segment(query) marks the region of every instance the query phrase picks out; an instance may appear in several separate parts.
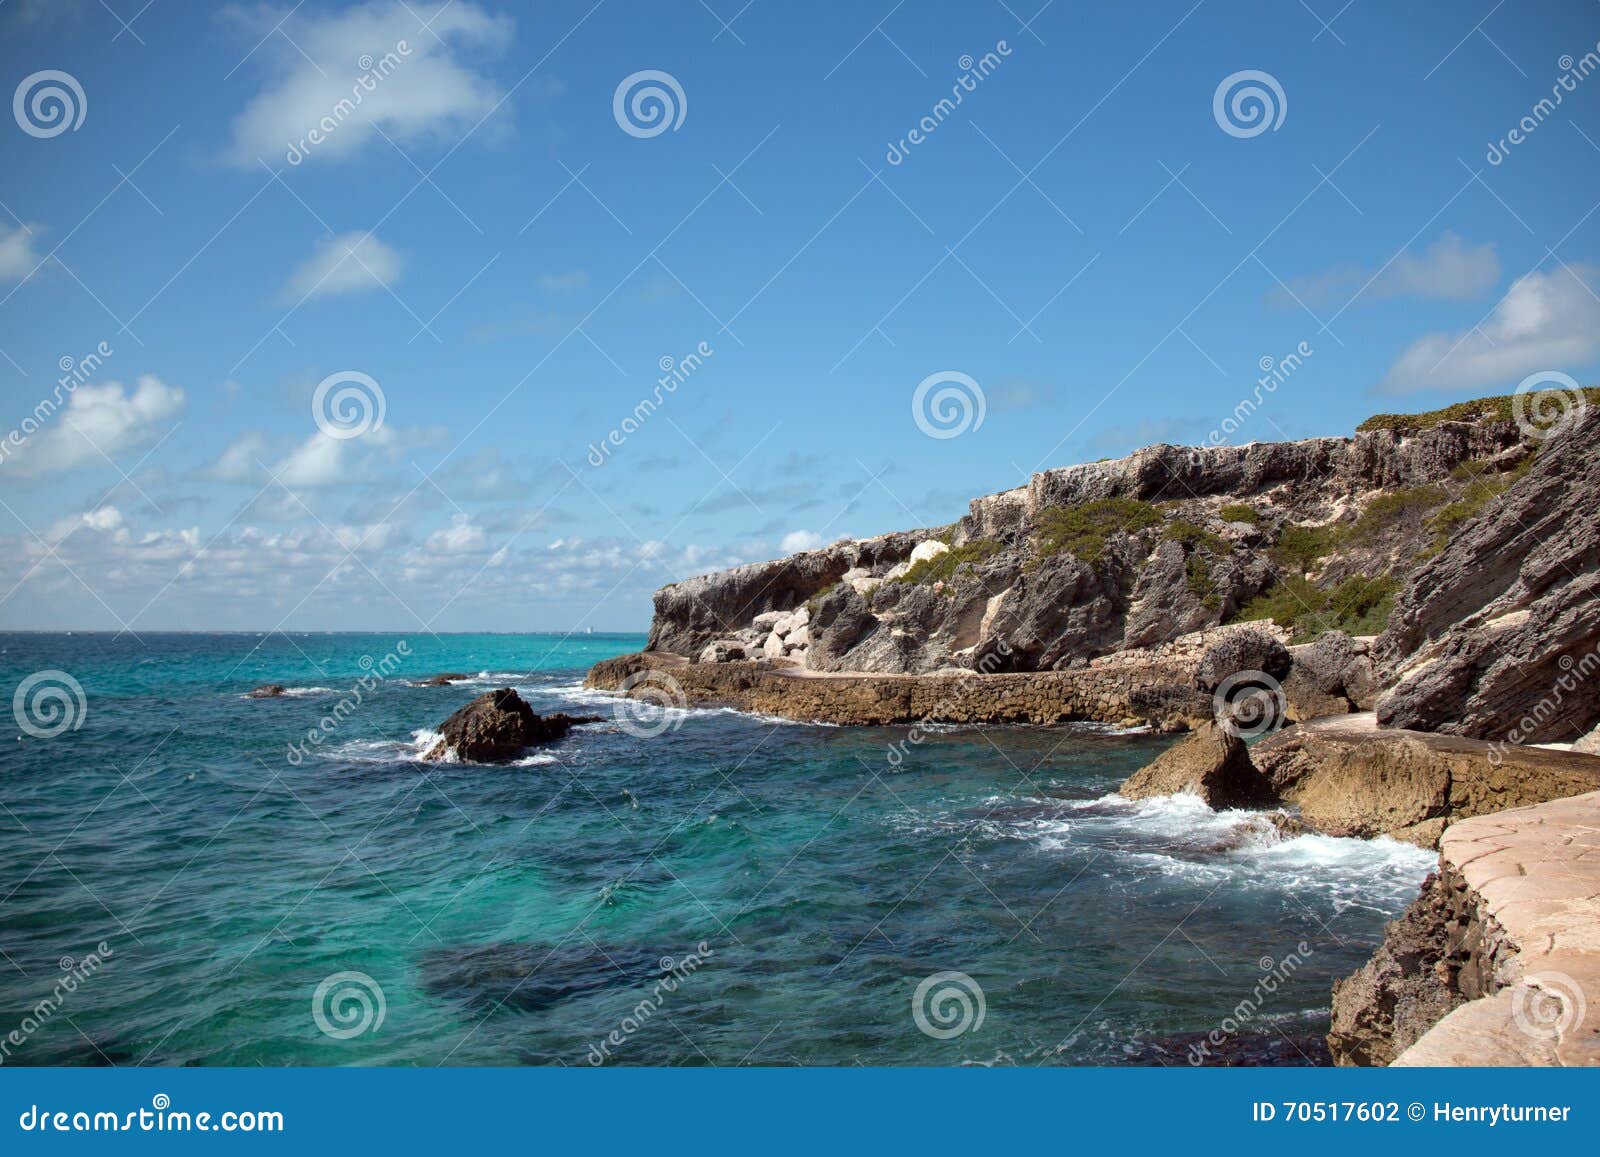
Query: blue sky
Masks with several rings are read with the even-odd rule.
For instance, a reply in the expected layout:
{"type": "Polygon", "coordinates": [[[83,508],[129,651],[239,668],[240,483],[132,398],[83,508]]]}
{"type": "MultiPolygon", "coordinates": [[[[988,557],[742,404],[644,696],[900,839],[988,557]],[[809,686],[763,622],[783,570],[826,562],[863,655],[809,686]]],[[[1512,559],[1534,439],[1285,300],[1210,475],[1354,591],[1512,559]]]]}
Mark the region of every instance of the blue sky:
{"type": "Polygon", "coordinates": [[[1346,433],[1365,415],[1508,391],[1541,370],[1592,380],[1600,343],[1595,261],[1600,239],[1600,77],[1577,77],[1600,38],[1600,6],[1568,3],[1158,3],[1112,6],[995,2],[792,6],[765,0],[674,3],[262,5],[10,2],[0,9],[2,87],[22,101],[0,125],[0,403],[0,627],[488,630],[637,629],[649,622],[649,591],[677,578],[834,539],[953,520],[971,497],[1024,483],[1031,471],[1119,454],[1152,442],[1200,443],[1255,390],[1263,360],[1312,351],[1228,442],[1346,433]],[[383,404],[382,422],[352,438],[325,434],[313,410],[319,382],[335,381],[383,404]],[[1248,69],[1273,78],[1274,128],[1217,119],[1213,98],[1226,78],[1248,69]],[[648,69],[673,78],[674,128],[617,118],[613,102],[624,79],[648,69]],[[984,414],[956,437],[911,409],[919,382],[944,373],[984,414]],[[71,128],[28,102],[48,69],[73,78],[71,128]],[[667,391],[659,366],[710,350],[667,391]],[[81,384],[62,392],[59,365],[91,356],[81,384]],[[325,115],[335,127],[290,160],[325,115]],[[924,117],[935,127],[888,159],[924,117]],[[361,105],[333,115],[367,74],[361,105]],[[1487,158],[1525,116],[1534,127],[1487,158]],[[643,398],[661,403],[624,431],[643,398]],[[966,75],[961,104],[937,108],[966,75]]]}

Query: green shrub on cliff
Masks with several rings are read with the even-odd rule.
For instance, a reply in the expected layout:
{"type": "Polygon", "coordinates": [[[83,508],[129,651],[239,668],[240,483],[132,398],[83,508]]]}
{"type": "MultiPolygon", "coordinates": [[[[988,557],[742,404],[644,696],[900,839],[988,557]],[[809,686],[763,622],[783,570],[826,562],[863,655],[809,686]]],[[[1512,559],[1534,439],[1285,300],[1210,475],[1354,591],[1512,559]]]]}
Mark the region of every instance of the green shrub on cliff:
{"type": "Polygon", "coordinates": [[[1440,485],[1429,484],[1421,486],[1401,489],[1377,496],[1365,507],[1348,532],[1349,542],[1360,545],[1370,544],[1387,532],[1413,522],[1419,522],[1432,511],[1449,501],[1449,493],[1440,485]]]}
{"type": "Polygon", "coordinates": [[[1186,587],[1201,603],[1207,610],[1216,611],[1221,607],[1221,598],[1203,556],[1197,552],[1191,552],[1185,560],[1186,587]]]}
{"type": "Polygon", "coordinates": [[[1429,521],[1429,527],[1434,533],[1434,540],[1424,556],[1430,557],[1440,551],[1459,527],[1477,515],[1488,502],[1525,475],[1533,466],[1536,454],[1531,452],[1513,471],[1502,474],[1493,473],[1485,464],[1473,461],[1464,462],[1452,472],[1452,477],[1464,484],[1455,500],[1438,510],[1429,521]]]}
{"type": "Polygon", "coordinates": [[[1165,526],[1162,537],[1171,540],[1181,542],[1192,549],[1203,547],[1218,555],[1226,555],[1230,549],[1229,543],[1222,537],[1194,523],[1181,519],[1174,519],[1165,526]]]}
{"type": "Polygon", "coordinates": [[[1277,542],[1269,553],[1281,565],[1302,573],[1310,571],[1320,559],[1336,550],[1343,537],[1344,528],[1336,524],[1320,526],[1287,525],[1283,529],[1277,542]]]}
{"type": "MultiPolygon", "coordinates": [[[[1513,395],[1502,395],[1458,403],[1441,409],[1415,414],[1378,414],[1368,418],[1355,428],[1360,432],[1391,429],[1404,433],[1411,433],[1430,428],[1447,421],[1474,421],[1486,419],[1514,421],[1513,395]]],[[[1582,390],[1589,404],[1600,404],[1600,388],[1591,387],[1582,390]]],[[[1536,413],[1535,404],[1530,401],[1527,405],[1529,415],[1536,413]]]]}
{"type": "Polygon", "coordinates": [[[933,558],[918,560],[896,581],[915,584],[923,584],[949,580],[962,565],[978,566],[1001,550],[1002,544],[993,540],[976,540],[953,548],[933,558]]]}
{"type": "Polygon", "coordinates": [[[1039,513],[1035,544],[1036,560],[1067,552],[1084,562],[1092,564],[1103,558],[1108,539],[1115,533],[1134,533],[1162,523],[1162,513],[1151,504],[1127,498],[1112,498],[1091,501],[1073,507],[1047,507],[1039,513]]]}
{"type": "Polygon", "coordinates": [[[1399,582],[1391,576],[1364,577],[1353,576],[1329,590],[1323,590],[1302,576],[1285,577],[1240,609],[1231,621],[1257,621],[1269,619],[1290,631],[1297,640],[1308,640],[1328,630],[1337,629],[1353,635],[1380,634],[1387,622],[1399,582]]]}
{"type": "Polygon", "coordinates": [[[1243,504],[1228,504],[1220,508],[1219,515],[1225,522],[1244,523],[1257,526],[1261,520],[1261,516],[1253,507],[1243,504]]]}

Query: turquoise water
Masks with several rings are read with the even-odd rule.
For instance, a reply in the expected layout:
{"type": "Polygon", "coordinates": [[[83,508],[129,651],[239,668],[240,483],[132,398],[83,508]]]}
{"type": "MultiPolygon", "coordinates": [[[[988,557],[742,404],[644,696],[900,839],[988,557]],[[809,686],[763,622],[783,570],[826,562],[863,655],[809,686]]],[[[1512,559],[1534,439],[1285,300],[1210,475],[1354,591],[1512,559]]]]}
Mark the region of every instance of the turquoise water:
{"type": "Polygon", "coordinates": [[[40,670],[68,672],[84,690],[76,728],[6,744],[0,766],[0,1035],[21,1030],[0,1056],[7,1064],[732,1064],[1185,1063],[1187,1043],[1251,1000],[1242,1036],[1293,1043],[1325,1028],[1330,981],[1359,965],[1423,878],[1433,857],[1398,844],[1309,837],[1283,841],[1188,799],[1129,804],[1109,793],[1171,740],[1088,728],[937,728],[894,769],[886,749],[906,731],[800,725],[718,710],[669,711],[649,738],[618,726],[612,698],[580,689],[588,664],[641,646],[642,636],[111,635],[0,635],[0,673],[7,696],[40,670]],[[426,731],[484,689],[514,685],[538,710],[598,713],[606,720],[507,765],[424,764],[416,756],[426,731]],[[288,753],[365,675],[377,685],[296,763],[288,753]],[[446,670],[480,674],[465,685],[423,688],[409,682],[446,670]],[[268,681],[291,687],[285,698],[248,700],[243,693],[268,681]],[[919,1026],[912,1004],[920,983],[945,971],[966,975],[929,984],[919,1026]]]}

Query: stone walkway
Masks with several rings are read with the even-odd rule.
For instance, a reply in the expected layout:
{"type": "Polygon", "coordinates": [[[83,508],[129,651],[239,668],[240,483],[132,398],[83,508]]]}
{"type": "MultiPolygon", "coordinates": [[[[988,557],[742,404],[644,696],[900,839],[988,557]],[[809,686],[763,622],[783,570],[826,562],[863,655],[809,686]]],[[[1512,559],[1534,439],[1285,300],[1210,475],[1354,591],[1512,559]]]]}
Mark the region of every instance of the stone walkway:
{"type": "Polygon", "coordinates": [[[1600,791],[1460,821],[1444,830],[1440,857],[1466,880],[1484,920],[1495,927],[1506,951],[1495,967],[1498,992],[1454,1009],[1393,1063],[1404,1066],[1531,1065],[1587,1066],[1600,1064],[1600,791]]]}

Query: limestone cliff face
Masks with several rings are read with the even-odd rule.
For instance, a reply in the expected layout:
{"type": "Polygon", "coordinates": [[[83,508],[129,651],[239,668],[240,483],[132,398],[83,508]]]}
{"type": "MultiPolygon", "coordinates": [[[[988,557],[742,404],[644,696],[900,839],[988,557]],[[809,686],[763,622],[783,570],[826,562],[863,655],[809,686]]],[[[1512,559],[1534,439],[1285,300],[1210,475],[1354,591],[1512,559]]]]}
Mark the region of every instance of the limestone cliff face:
{"type": "Polygon", "coordinates": [[[1434,730],[1510,743],[1574,742],[1600,724],[1600,454],[1600,405],[1593,405],[1584,417],[1542,444],[1526,473],[1413,574],[1399,595],[1391,622],[1378,647],[1388,678],[1399,682],[1378,703],[1379,720],[1386,726],[1434,730]]]}
{"type": "Polygon", "coordinates": [[[914,674],[982,664],[986,671],[1058,671],[1119,650],[1156,646],[1240,615],[1259,616],[1264,599],[1307,611],[1305,635],[1335,624],[1357,634],[1378,632],[1390,573],[1408,570],[1434,534],[1427,521],[1455,496],[1463,468],[1491,477],[1512,469],[1527,453],[1512,422],[1487,420],[1444,422],[1411,433],[1381,428],[1349,437],[1201,449],[1157,445],[1123,458],[1039,473],[1024,487],[976,499],[962,519],[948,526],[882,535],[680,582],[657,592],[649,648],[699,659],[715,643],[718,658],[788,657],[813,670],[914,674]],[[771,637],[775,612],[792,612],[784,638],[771,637]]]}

